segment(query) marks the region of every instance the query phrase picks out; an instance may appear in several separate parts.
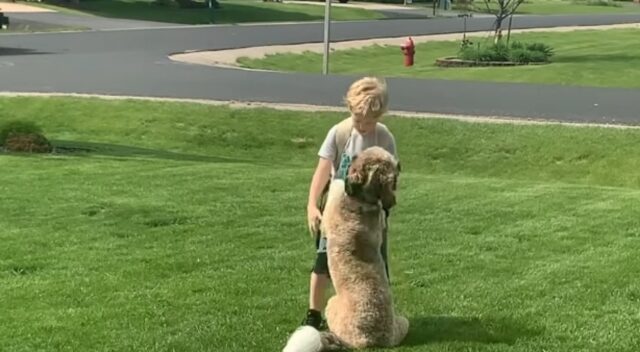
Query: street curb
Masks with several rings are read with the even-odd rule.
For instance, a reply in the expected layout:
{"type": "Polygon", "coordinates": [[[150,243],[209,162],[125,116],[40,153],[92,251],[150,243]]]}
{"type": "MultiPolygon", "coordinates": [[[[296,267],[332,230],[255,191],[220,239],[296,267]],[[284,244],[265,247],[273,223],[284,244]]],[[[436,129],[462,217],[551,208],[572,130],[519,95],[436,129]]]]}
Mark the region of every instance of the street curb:
{"type": "MultiPolygon", "coordinates": [[[[25,97],[38,97],[42,98],[61,97],[113,100],[130,100],[160,102],[186,103],[217,106],[224,106],[234,109],[263,108],[287,111],[341,112],[346,114],[346,108],[341,106],[277,103],[246,101],[227,101],[208,99],[182,98],[153,97],[149,96],[110,95],[100,94],[42,92],[22,92],[0,91],[0,98],[25,97]]],[[[570,122],[528,117],[489,116],[479,115],[466,115],[426,112],[417,112],[397,110],[390,110],[386,115],[390,118],[444,119],[472,123],[487,123],[533,125],[556,125],[578,127],[632,129],[640,129],[640,125],[604,124],[581,122],[570,122]]]]}

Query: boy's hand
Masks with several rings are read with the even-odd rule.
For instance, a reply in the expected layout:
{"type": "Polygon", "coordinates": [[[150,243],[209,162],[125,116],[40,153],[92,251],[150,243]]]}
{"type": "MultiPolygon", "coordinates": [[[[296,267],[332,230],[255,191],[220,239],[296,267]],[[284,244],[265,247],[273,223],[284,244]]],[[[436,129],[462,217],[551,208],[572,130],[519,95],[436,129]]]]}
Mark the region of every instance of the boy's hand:
{"type": "Polygon", "coordinates": [[[312,238],[319,230],[319,228],[321,220],[322,215],[320,211],[317,206],[313,205],[310,205],[307,207],[308,225],[312,238]]]}

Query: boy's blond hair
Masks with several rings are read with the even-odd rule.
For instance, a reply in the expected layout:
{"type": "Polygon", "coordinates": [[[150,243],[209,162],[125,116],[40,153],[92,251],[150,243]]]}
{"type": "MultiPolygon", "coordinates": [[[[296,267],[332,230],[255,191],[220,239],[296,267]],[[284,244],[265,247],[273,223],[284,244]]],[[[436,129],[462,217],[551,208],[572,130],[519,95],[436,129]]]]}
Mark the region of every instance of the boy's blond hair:
{"type": "Polygon", "coordinates": [[[367,119],[378,119],[387,111],[388,105],[388,96],[387,85],[384,79],[373,77],[365,77],[356,81],[350,86],[346,95],[345,101],[349,110],[352,114],[361,116],[367,119]]]}

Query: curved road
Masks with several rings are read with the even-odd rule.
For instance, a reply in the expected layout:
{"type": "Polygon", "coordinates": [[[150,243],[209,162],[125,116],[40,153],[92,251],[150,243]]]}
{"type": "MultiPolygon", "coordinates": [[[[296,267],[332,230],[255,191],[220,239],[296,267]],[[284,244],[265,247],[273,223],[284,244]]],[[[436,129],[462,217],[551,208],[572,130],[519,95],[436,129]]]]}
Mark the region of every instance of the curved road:
{"type": "MultiPolygon", "coordinates": [[[[83,93],[305,104],[342,106],[342,96],[355,76],[343,76],[249,71],[176,63],[167,58],[167,54],[191,50],[235,48],[262,45],[322,42],[322,23],[280,24],[183,27],[179,26],[155,27],[144,29],[106,30],[66,33],[0,35],[0,91],[83,93]]],[[[556,120],[637,124],[640,120],[640,90],[588,88],[541,85],[396,78],[388,79],[393,110],[452,114],[517,117],[556,120]]],[[[390,20],[371,22],[342,22],[332,24],[332,41],[395,36],[418,35],[458,32],[462,30],[462,19],[390,20]]],[[[573,16],[521,16],[514,20],[514,28],[550,27],[572,25],[592,25],[640,22],[640,14],[625,15],[573,16]]],[[[491,26],[491,18],[473,18],[468,20],[468,30],[488,30],[491,26]]]]}

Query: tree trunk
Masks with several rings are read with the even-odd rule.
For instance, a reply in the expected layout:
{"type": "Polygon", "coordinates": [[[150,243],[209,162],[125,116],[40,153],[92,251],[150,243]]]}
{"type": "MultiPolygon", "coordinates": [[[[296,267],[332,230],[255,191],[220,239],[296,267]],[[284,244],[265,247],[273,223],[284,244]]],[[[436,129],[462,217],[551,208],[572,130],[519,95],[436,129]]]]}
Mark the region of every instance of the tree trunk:
{"type": "Polygon", "coordinates": [[[494,43],[496,43],[496,44],[501,40],[502,36],[502,26],[503,18],[502,16],[498,16],[497,18],[496,16],[496,23],[494,37],[494,43]]]}
{"type": "Polygon", "coordinates": [[[509,18],[508,30],[507,39],[507,43],[506,41],[507,46],[509,46],[511,31],[512,27],[513,15],[512,13],[509,18]]]}

